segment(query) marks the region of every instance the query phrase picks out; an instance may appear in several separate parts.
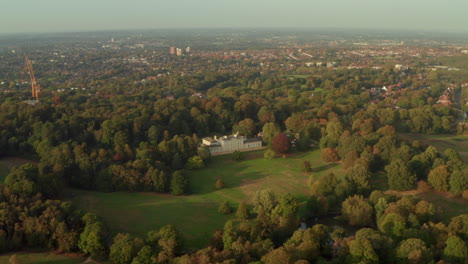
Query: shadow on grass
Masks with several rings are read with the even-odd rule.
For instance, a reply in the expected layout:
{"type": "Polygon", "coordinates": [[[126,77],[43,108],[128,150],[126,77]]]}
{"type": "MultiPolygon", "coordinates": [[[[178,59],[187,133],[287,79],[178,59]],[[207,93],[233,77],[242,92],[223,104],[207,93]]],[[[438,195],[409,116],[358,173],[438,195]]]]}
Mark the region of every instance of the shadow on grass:
{"type": "Polygon", "coordinates": [[[324,165],[313,168],[311,168],[311,171],[314,172],[319,172],[333,168],[339,165],[338,163],[333,163],[325,165],[324,165]]]}

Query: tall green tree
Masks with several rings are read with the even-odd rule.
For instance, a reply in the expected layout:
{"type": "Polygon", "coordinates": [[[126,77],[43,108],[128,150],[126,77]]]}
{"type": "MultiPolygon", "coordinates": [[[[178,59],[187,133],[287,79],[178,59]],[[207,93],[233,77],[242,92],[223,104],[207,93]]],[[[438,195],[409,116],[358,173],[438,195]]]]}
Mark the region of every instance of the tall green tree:
{"type": "Polygon", "coordinates": [[[415,185],[416,177],[411,171],[407,163],[402,160],[397,158],[397,159],[393,160],[389,165],[385,166],[385,170],[387,174],[389,188],[395,190],[403,191],[412,189],[415,185]]]}
{"type": "Polygon", "coordinates": [[[176,195],[180,195],[187,194],[189,185],[188,179],[185,174],[181,171],[176,171],[172,174],[171,179],[171,185],[170,183],[171,189],[171,194],[176,195]]]}

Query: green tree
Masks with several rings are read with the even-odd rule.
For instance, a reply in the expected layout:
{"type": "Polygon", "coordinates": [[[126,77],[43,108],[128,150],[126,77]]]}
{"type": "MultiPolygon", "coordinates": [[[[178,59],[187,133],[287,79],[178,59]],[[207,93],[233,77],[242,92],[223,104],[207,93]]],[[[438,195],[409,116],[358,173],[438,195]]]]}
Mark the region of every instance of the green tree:
{"type": "Polygon", "coordinates": [[[264,153],[264,158],[268,160],[269,160],[273,159],[276,155],[275,151],[274,151],[271,149],[267,149],[264,153]]]}
{"type": "Polygon", "coordinates": [[[371,174],[369,170],[365,165],[359,164],[355,164],[353,167],[349,168],[346,172],[346,177],[357,192],[358,193],[363,194],[368,192],[371,188],[370,182],[371,174]]]}
{"type": "Polygon", "coordinates": [[[233,243],[236,239],[238,235],[237,232],[237,228],[232,220],[228,220],[224,226],[224,230],[222,240],[224,249],[230,249],[233,243]]]}
{"type": "Polygon", "coordinates": [[[270,122],[269,122],[264,125],[262,130],[263,134],[263,140],[268,146],[272,146],[271,145],[275,136],[279,134],[281,131],[278,125],[274,123],[270,122]]]}
{"type": "Polygon", "coordinates": [[[184,173],[181,172],[183,171],[176,171],[172,174],[171,181],[171,194],[176,195],[181,195],[186,194],[188,193],[188,189],[189,183],[187,178],[184,173]]]}
{"type": "Polygon", "coordinates": [[[419,263],[423,264],[428,263],[432,260],[432,256],[431,251],[422,240],[415,238],[411,238],[401,242],[398,247],[396,251],[396,256],[404,263],[419,263]]]}
{"type": "Polygon", "coordinates": [[[167,263],[172,260],[183,245],[180,234],[172,225],[167,225],[162,227],[157,234],[158,240],[157,244],[160,249],[158,256],[158,263],[167,263]]]}
{"type": "Polygon", "coordinates": [[[269,189],[266,189],[258,191],[254,194],[253,200],[254,210],[258,213],[262,212],[266,213],[270,213],[276,205],[277,201],[276,197],[273,192],[269,189]]]}
{"type": "Polygon", "coordinates": [[[389,165],[385,166],[385,170],[387,174],[389,188],[394,190],[398,190],[402,191],[409,190],[413,188],[416,180],[416,176],[411,172],[407,164],[403,160],[396,158],[398,159],[393,160],[389,165]]]}
{"type": "Polygon", "coordinates": [[[450,192],[457,196],[461,195],[464,191],[468,189],[468,168],[464,168],[463,170],[457,170],[452,173],[449,180],[450,192]]]}
{"type": "Polygon", "coordinates": [[[455,150],[451,148],[447,148],[444,153],[447,159],[447,164],[451,171],[463,169],[464,163],[462,159],[460,157],[459,153],[455,150]]]}
{"type": "Polygon", "coordinates": [[[104,226],[100,220],[93,214],[86,214],[83,218],[85,225],[84,231],[81,233],[79,243],[78,241],[78,246],[81,251],[86,254],[89,254],[94,257],[101,258],[105,257],[105,248],[104,239],[105,235],[104,226]]]}
{"type": "Polygon", "coordinates": [[[109,257],[111,262],[117,264],[127,264],[131,262],[137,253],[134,241],[131,238],[129,234],[118,233],[113,239],[113,243],[110,247],[110,252],[109,257]]]}
{"type": "Polygon", "coordinates": [[[168,175],[164,171],[160,171],[156,169],[152,168],[150,168],[147,173],[149,174],[152,180],[153,184],[153,188],[155,192],[164,193],[168,191],[168,187],[169,183],[168,175]]]}
{"type": "Polygon", "coordinates": [[[39,172],[38,168],[34,165],[29,163],[30,164],[25,164],[19,167],[12,170],[8,175],[5,180],[5,184],[9,187],[12,192],[18,195],[25,196],[31,196],[35,194],[40,191],[37,182],[39,172]]]}
{"type": "Polygon", "coordinates": [[[238,219],[247,220],[249,217],[249,212],[248,208],[247,203],[243,201],[244,202],[241,202],[236,212],[236,216],[238,219]]]}
{"type": "Polygon", "coordinates": [[[449,262],[447,263],[454,263],[454,264],[458,263],[462,264],[465,263],[468,258],[468,249],[465,242],[460,237],[456,236],[451,236],[447,239],[446,244],[446,246],[443,253],[443,258],[449,262]]]}
{"type": "Polygon", "coordinates": [[[432,170],[431,171],[428,176],[428,183],[437,191],[448,191],[448,181],[450,174],[447,169],[447,166],[443,165],[437,167],[432,170]]]}
{"type": "Polygon", "coordinates": [[[363,197],[359,195],[354,196],[350,197],[345,200],[342,205],[342,213],[343,217],[347,220],[350,225],[355,226],[364,226],[372,224],[373,209],[369,203],[365,201],[363,197]]]}
{"type": "Polygon", "coordinates": [[[185,166],[188,169],[199,169],[204,167],[205,165],[203,159],[199,156],[193,156],[189,158],[185,166]]]}
{"type": "Polygon", "coordinates": [[[238,132],[242,135],[249,137],[253,136],[255,134],[256,128],[255,123],[252,119],[248,118],[247,118],[237,123],[239,124],[234,125],[233,130],[233,134],[237,133],[238,132]]]}
{"type": "Polygon", "coordinates": [[[231,214],[233,209],[232,208],[229,202],[230,201],[223,201],[218,208],[218,212],[222,214],[231,214]]]}
{"type": "Polygon", "coordinates": [[[147,245],[145,247],[144,245],[138,253],[137,256],[133,259],[131,263],[134,264],[152,264],[152,257],[153,253],[151,247],[147,245]]]}

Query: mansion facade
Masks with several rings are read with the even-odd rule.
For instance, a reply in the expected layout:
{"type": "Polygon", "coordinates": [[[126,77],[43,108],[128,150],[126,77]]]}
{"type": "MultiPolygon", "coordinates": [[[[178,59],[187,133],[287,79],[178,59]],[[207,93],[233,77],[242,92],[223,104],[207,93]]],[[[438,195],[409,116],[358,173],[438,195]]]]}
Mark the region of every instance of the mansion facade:
{"type": "Polygon", "coordinates": [[[259,138],[248,138],[234,134],[236,135],[225,136],[218,138],[215,135],[213,138],[209,137],[202,138],[202,145],[207,146],[211,154],[220,153],[224,152],[228,153],[236,151],[244,151],[258,149],[262,147],[262,140],[259,138]]]}

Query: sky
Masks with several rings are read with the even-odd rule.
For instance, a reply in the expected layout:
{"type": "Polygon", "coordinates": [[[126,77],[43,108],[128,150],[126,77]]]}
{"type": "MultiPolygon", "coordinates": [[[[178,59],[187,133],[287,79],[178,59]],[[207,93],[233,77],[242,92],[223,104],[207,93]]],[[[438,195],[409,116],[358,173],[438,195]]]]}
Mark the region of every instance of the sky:
{"type": "Polygon", "coordinates": [[[189,28],[345,28],[368,29],[393,29],[460,32],[468,32],[468,0],[103,0],[102,0],[0,0],[0,33],[51,32],[63,32],[132,29],[189,28]]]}

